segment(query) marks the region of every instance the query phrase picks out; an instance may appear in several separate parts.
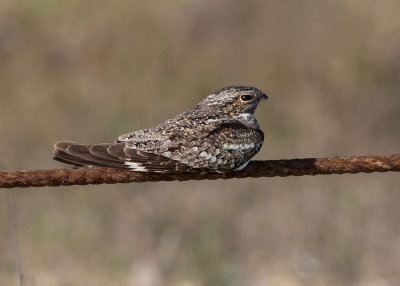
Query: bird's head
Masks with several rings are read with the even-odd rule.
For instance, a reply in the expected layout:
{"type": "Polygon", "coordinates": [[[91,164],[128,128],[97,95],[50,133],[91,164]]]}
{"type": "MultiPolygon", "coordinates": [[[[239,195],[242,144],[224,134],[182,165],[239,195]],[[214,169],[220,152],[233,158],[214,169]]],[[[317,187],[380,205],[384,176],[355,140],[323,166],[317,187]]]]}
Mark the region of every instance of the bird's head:
{"type": "Polygon", "coordinates": [[[230,116],[237,118],[243,116],[249,115],[253,115],[260,100],[268,98],[266,94],[256,88],[247,86],[228,86],[219,90],[205,98],[200,104],[205,106],[218,112],[222,112],[230,116]]]}

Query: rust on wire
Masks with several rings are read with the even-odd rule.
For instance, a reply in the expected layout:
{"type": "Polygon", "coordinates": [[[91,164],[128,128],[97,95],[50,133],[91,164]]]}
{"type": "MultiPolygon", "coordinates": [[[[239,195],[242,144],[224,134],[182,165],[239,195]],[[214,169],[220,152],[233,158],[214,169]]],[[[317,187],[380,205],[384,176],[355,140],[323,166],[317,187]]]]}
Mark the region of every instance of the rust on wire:
{"type": "Polygon", "coordinates": [[[55,169],[45,170],[31,170],[0,172],[0,188],[29,187],[58,186],[100,184],[106,184],[140,182],[203,180],[208,179],[208,180],[252,177],[251,178],[280,176],[284,177],[289,176],[301,176],[306,175],[360,173],[400,171],[400,154],[396,154],[385,156],[358,156],[326,158],[316,158],[281,160],[251,161],[247,167],[240,171],[234,171],[226,173],[175,173],[171,174],[134,172],[130,171],[98,167],[89,168],[85,167],[79,168],[55,169]]]}

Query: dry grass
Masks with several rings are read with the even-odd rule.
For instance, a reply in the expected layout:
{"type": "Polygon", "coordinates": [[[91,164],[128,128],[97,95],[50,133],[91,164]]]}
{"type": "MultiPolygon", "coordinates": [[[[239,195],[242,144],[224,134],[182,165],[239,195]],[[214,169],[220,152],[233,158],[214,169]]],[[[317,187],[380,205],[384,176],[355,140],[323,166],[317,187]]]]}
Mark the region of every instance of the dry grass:
{"type": "MultiPolygon", "coordinates": [[[[266,135],[266,142],[257,159],[272,159],[315,156],[384,154],[398,153],[400,144],[400,22],[398,1],[292,1],[137,1],[16,1],[4,0],[0,10],[0,165],[7,169],[52,168],[62,166],[51,160],[52,142],[66,139],[89,143],[111,141],[121,133],[150,126],[187,109],[218,88],[231,84],[254,85],[270,95],[270,100],[258,109],[257,117],[266,135]]],[[[234,180],[213,182],[159,183],[14,190],[23,274],[38,285],[337,285],[399,285],[400,246],[400,204],[399,175],[394,173],[317,177],[234,180]]],[[[13,268],[6,212],[6,193],[0,192],[0,225],[0,285],[10,285],[13,278],[13,268]]]]}

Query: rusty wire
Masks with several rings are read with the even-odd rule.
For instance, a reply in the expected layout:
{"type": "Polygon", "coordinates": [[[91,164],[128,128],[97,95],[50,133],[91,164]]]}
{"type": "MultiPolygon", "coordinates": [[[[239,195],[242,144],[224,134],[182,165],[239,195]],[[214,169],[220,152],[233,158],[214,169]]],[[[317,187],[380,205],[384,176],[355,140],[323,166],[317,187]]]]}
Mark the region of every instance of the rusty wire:
{"type": "Polygon", "coordinates": [[[400,171],[400,154],[396,154],[385,156],[358,156],[326,158],[316,158],[281,160],[251,161],[247,167],[240,171],[233,171],[226,173],[173,173],[169,174],[136,172],[107,168],[96,167],[90,168],[85,167],[79,168],[56,169],[44,170],[26,170],[20,171],[0,172],[0,188],[29,187],[81,185],[94,184],[105,184],[139,182],[174,181],[201,180],[210,179],[208,180],[253,177],[251,178],[282,176],[280,177],[326,174],[365,173],[395,171],[400,171]]]}

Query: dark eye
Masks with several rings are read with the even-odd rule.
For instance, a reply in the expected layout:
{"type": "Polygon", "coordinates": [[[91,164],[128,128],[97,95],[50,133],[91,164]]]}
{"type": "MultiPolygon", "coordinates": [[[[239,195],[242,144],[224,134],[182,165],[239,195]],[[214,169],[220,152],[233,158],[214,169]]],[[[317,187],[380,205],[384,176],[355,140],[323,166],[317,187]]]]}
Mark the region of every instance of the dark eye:
{"type": "Polygon", "coordinates": [[[240,97],[242,101],[249,101],[253,99],[254,97],[253,95],[247,94],[243,94],[245,95],[241,95],[241,97],[240,97]]]}

